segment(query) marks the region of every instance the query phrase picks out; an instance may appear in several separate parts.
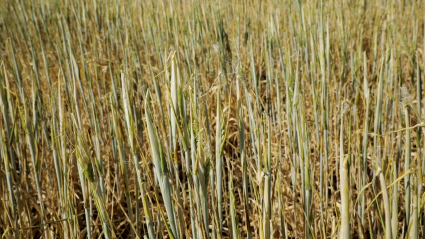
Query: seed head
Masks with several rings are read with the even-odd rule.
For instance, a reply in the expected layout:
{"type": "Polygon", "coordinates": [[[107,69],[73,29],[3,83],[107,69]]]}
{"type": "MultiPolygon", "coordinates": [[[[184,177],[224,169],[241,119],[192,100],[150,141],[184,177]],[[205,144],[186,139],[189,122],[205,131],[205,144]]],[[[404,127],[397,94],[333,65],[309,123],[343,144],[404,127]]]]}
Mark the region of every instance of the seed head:
{"type": "Polygon", "coordinates": [[[402,85],[400,94],[401,102],[404,106],[406,106],[412,103],[413,99],[413,98],[410,93],[408,89],[404,86],[403,87],[402,85]]]}
{"type": "Polygon", "coordinates": [[[342,104],[341,109],[342,109],[341,111],[341,115],[343,115],[349,112],[350,108],[350,106],[348,102],[344,101],[342,104]]]}
{"type": "Polygon", "coordinates": [[[215,43],[211,45],[211,50],[212,52],[217,54],[219,51],[219,45],[216,43],[215,43]]]}

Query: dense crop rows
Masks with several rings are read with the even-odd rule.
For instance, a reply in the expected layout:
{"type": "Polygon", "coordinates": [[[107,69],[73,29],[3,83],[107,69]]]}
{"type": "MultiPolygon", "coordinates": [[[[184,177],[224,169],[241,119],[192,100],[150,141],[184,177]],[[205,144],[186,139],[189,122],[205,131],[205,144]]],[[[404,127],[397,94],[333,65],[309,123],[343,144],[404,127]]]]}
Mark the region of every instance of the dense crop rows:
{"type": "Polygon", "coordinates": [[[425,223],[423,177],[425,170],[424,134],[425,120],[423,83],[425,62],[425,9],[423,1],[407,0],[253,1],[165,0],[5,0],[0,9],[0,234],[5,238],[236,238],[425,238],[425,223]]]}

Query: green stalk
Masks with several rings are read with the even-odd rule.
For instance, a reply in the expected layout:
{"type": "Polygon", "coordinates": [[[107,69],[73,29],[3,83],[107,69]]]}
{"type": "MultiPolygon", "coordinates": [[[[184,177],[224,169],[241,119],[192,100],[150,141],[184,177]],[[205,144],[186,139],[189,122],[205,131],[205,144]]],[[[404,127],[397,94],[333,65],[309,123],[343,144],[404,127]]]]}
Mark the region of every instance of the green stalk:
{"type": "MultiPolygon", "coordinates": [[[[408,225],[410,221],[411,211],[411,196],[412,192],[411,185],[410,174],[406,176],[405,181],[405,201],[406,219],[405,223],[408,225]]],[[[408,172],[411,168],[410,164],[411,160],[411,131],[409,128],[407,131],[406,129],[405,146],[405,172],[408,172]]],[[[406,128],[410,127],[410,120],[409,111],[407,106],[405,106],[404,109],[405,120],[406,124],[406,128]]]]}
{"type": "Polygon", "coordinates": [[[142,185],[141,188],[141,194],[144,211],[145,216],[145,220],[146,224],[148,227],[148,234],[150,239],[156,238],[155,237],[155,233],[153,227],[152,216],[150,211],[149,208],[148,199],[147,201],[146,195],[147,193],[144,185],[142,185]]]}
{"type": "MultiPolygon", "coordinates": [[[[7,185],[8,191],[9,193],[10,205],[5,204],[5,206],[12,207],[12,218],[10,218],[14,221],[12,223],[11,221],[12,227],[17,228],[18,226],[18,218],[17,216],[18,212],[17,212],[15,196],[13,192],[13,187],[11,169],[6,144],[6,140],[4,136],[4,131],[3,129],[0,133],[1,143],[2,141],[1,147],[1,151],[0,151],[4,162],[4,166],[6,175],[7,185]]],[[[20,238],[20,233],[17,231],[13,233],[15,239],[20,238]]],[[[6,231],[3,235],[3,237],[6,233],[6,231]]]]}
{"type": "MultiPolygon", "coordinates": [[[[379,177],[379,179],[381,187],[384,207],[385,217],[385,238],[388,239],[392,239],[391,217],[389,198],[384,174],[381,168],[378,164],[380,164],[382,159],[378,157],[375,167],[375,175],[379,177]]],[[[380,155],[380,151],[378,154],[380,155]]]]}
{"type": "Polygon", "coordinates": [[[95,160],[91,158],[86,140],[84,137],[82,132],[78,125],[76,120],[73,118],[76,129],[75,141],[77,146],[76,149],[76,156],[78,164],[80,170],[83,174],[83,180],[87,180],[89,190],[88,191],[93,197],[94,202],[99,214],[100,219],[105,238],[107,239],[116,237],[114,231],[112,227],[111,222],[106,210],[104,197],[99,186],[100,183],[99,172],[95,167],[95,160]]]}
{"type": "Polygon", "coordinates": [[[168,172],[167,164],[164,157],[160,140],[158,138],[151,119],[151,113],[149,109],[149,105],[150,97],[148,92],[146,96],[145,109],[146,121],[150,143],[153,157],[154,169],[155,176],[159,183],[160,188],[162,193],[168,218],[170,224],[172,235],[175,238],[179,239],[179,234],[178,234],[175,220],[175,216],[172,203],[171,195],[171,191],[169,183],[168,172]]]}
{"type": "MultiPolygon", "coordinates": [[[[349,171],[348,155],[346,158],[344,151],[344,112],[341,112],[340,143],[340,187],[341,193],[340,191],[341,197],[341,220],[340,239],[350,239],[350,221],[349,206],[350,208],[349,201],[349,181],[348,169],[349,171]]],[[[340,110],[344,111],[343,109],[340,110]]]]}
{"type": "Polygon", "coordinates": [[[217,206],[218,214],[219,218],[218,219],[220,223],[219,226],[219,234],[222,235],[222,229],[223,231],[222,224],[223,219],[222,204],[223,196],[222,183],[223,179],[222,164],[221,148],[222,142],[222,121],[221,116],[220,93],[220,87],[217,92],[216,99],[217,103],[216,116],[216,148],[215,146],[216,154],[216,176],[217,198],[217,206]]]}
{"type": "MultiPolygon", "coordinates": [[[[368,71],[367,63],[366,54],[364,51],[363,55],[364,65],[364,86],[363,84],[364,92],[364,96],[366,103],[366,110],[365,114],[366,114],[364,122],[364,129],[362,145],[362,157],[363,167],[361,171],[362,171],[362,186],[363,188],[366,184],[367,176],[367,160],[368,146],[369,136],[368,138],[369,130],[369,118],[370,106],[369,85],[367,73],[368,71]]],[[[366,202],[364,193],[361,196],[361,206],[360,215],[362,224],[364,225],[365,221],[365,214],[364,216],[366,202]]]]}
{"type": "MultiPolygon", "coordinates": [[[[117,139],[116,142],[118,145],[118,152],[120,159],[121,170],[123,174],[124,178],[124,188],[125,186],[124,192],[126,199],[127,205],[131,205],[131,198],[129,190],[130,186],[129,181],[130,171],[129,173],[128,165],[122,143],[124,140],[122,134],[121,128],[118,124],[116,113],[116,109],[111,96],[111,101],[112,127],[114,130],[114,134],[117,139]]],[[[154,238],[154,234],[150,235],[154,232],[152,222],[150,222],[149,218],[145,218],[147,227],[148,225],[149,238],[152,239],[154,238]]],[[[133,220],[133,209],[130,207],[127,209],[130,220],[133,220]]],[[[135,232],[131,229],[131,235],[133,239],[135,236],[135,232]]]]}
{"type": "MultiPolygon", "coordinates": [[[[79,181],[80,181],[82,193],[83,194],[84,206],[84,210],[86,223],[87,235],[88,239],[92,239],[91,219],[89,209],[89,196],[87,190],[86,182],[84,177],[84,173],[83,169],[79,163],[77,167],[78,169],[79,181]]],[[[77,118],[76,124],[81,130],[82,126],[82,125],[80,113],[78,91],[76,86],[76,82],[75,78],[73,82],[74,98],[74,105],[77,118]]]]}
{"type": "Polygon", "coordinates": [[[418,206],[419,208],[418,201],[418,191],[417,184],[418,180],[415,174],[413,174],[411,180],[412,178],[412,206],[411,204],[412,210],[411,219],[409,222],[409,238],[414,239],[418,239],[419,233],[419,211],[418,206]]]}
{"type": "MultiPolygon", "coordinates": [[[[142,186],[142,180],[141,176],[139,160],[137,156],[138,149],[137,149],[135,141],[136,140],[135,135],[135,128],[134,119],[132,114],[129,96],[130,96],[127,88],[127,84],[126,79],[124,75],[124,73],[121,74],[122,85],[123,107],[125,115],[125,120],[127,128],[128,138],[128,139],[132,154],[136,172],[136,179],[138,184],[135,186],[141,188],[142,186]]],[[[150,232],[153,229],[149,228],[150,232]]],[[[132,216],[130,220],[133,220],[132,216]]],[[[137,232],[132,232],[135,233],[137,232]]]]}
{"type": "MultiPolygon", "coordinates": [[[[398,235],[398,222],[399,200],[399,184],[397,181],[392,188],[392,206],[391,210],[392,214],[391,226],[392,230],[392,236],[395,237],[398,235]]],[[[392,179],[393,181],[397,179],[400,171],[400,159],[402,155],[402,132],[400,132],[396,134],[398,135],[396,144],[397,146],[395,150],[396,158],[392,165],[392,179]]],[[[394,119],[397,111],[400,115],[401,110],[397,107],[396,109],[394,106],[394,110],[392,122],[394,126],[394,119]]],[[[390,68],[393,69],[395,64],[394,61],[393,50],[391,56],[390,68]]],[[[402,123],[400,119],[397,125],[400,128],[402,128],[402,123]]],[[[396,83],[396,76],[393,76],[396,83]]],[[[393,139],[394,134],[390,135],[393,139]]],[[[392,75],[396,75],[393,72],[392,75]]],[[[400,100],[400,98],[397,99],[400,100]]]]}
{"type": "Polygon", "coordinates": [[[233,182],[233,175],[231,171],[229,181],[228,183],[230,195],[230,214],[231,228],[231,232],[232,238],[237,239],[241,238],[240,237],[240,233],[238,224],[238,220],[236,212],[235,198],[233,182]]]}
{"type": "Polygon", "coordinates": [[[238,115],[239,137],[239,143],[241,158],[242,171],[243,179],[243,193],[244,197],[245,217],[245,224],[247,232],[247,239],[251,239],[252,235],[250,228],[250,219],[249,204],[248,197],[249,199],[248,188],[248,180],[247,165],[248,163],[245,154],[245,128],[244,121],[243,110],[241,106],[242,103],[240,98],[239,79],[238,79],[236,83],[237,83],[237,93],[238,115]]]}

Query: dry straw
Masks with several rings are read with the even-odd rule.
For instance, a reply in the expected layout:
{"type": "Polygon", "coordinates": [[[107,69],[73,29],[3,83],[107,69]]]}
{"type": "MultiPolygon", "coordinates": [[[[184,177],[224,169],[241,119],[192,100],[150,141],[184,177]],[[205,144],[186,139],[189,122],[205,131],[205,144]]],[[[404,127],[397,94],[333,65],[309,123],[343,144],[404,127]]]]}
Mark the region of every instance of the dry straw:
{"type": "Polygon", "coordinates": [[[242,4],[232,1],[137,1],[18,1],[6,0],[0,15],[0,175],[0,235],[4,238],[213,238],[425,238],[423,176],[425,170],[423,100],[425,26],[423,15],[425,5],[420,1],[280,1],[246,1],[242,4]]]}

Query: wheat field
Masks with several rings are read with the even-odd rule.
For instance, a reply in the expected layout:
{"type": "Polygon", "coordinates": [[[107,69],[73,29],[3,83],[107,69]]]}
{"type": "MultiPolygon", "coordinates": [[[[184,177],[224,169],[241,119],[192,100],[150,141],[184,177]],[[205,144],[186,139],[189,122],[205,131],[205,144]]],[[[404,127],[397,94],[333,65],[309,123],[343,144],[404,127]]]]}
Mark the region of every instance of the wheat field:
{"type": "Polygon", "coordinates": [[[132,0],[3,0],[0,7],[0,233],[3,238],[144,238],[148,239],[291,238],[323,239],[330,238],[425,238],[425,222],[423,178],[425,167],[425,101],[423,85],[425,62],[425,2],[414,0],[311,0],[256,0],[132,0]]]}

